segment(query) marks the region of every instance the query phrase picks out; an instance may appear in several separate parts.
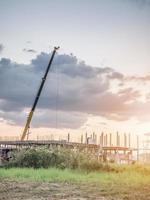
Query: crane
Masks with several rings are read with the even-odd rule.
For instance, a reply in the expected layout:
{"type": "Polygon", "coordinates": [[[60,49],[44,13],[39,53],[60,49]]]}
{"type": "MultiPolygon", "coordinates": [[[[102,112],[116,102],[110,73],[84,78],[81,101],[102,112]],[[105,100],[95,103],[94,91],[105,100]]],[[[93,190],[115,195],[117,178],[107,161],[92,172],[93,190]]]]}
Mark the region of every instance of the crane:
{"type": "Polygon", "coordinates": [[[21,138],[21,141],[24,141],[27,136],[28,139],[28,136],[30,125],[35,109],[39,99],[41,93],[45,82],[49,71],[54,57],[56,52],[59,48],[60,47],[54,47],[54,50],[53,51],[48,65],[43,78],[42,79],[41,83],[36,96],[32,107],[26,122],[21,138]]]}

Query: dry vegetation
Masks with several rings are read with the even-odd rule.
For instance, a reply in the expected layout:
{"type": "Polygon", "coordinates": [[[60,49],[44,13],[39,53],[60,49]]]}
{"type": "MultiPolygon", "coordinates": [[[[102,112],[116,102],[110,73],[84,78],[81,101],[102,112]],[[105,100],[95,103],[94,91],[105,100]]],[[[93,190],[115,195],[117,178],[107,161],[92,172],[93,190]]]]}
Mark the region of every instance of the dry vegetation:
{"type": "Polygon", "coordinates": [[[38,150],[31,150],[14,155],[11,164],[4,168],[0,168],[0,199],[15,200],[19,199],[28,200],[38,199],[41,200],[60,200],[68,199],[77,200],[95,199],[104,200],[150,200],[150,167],[148,166],[135,165],[125,166],[119,166],[107,163],[103,164],[98,162],[90,157],[87,161],[87,157],[80,153],[73,153],[66,150],[57,151],[53,150],[47,154],[47,150],[36,149],[38,150]],[[45,154],[46,155],[48,165],[42,165],[45,154]],[[43,161],[36,161],[41,158],[43,161]]]}

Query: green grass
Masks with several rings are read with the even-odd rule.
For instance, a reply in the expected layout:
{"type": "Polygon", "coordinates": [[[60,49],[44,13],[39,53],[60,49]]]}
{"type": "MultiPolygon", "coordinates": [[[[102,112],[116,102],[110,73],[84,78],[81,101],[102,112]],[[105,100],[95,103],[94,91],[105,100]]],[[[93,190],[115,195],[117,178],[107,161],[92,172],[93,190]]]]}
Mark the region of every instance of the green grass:
{"type": "Polygon", "coordinates": [[[115,172],[91,172],[89,173],[81,171],[65,169],[66,170],[55,169],[57,168],[42,169],[22,168],[13,168],[7,169],[1,168],[0,171],[0,178],[7,178],[17,180],[23,180],[42,181],[46,181],[50,182],[54,181],[71,182],[79,182],[92,183],[109,184],[114,183],[118,185],[134,185],[134,186],[146,184],[150,183],[150,175],[145,175],[142,173],[134,171],[129,168],[129,169],[122,172],[117,173],[115,172]]]}
{"type": "Polygon", "coordinates": [[[4,168],[0,168],[0,182],[4,181],[4,180],[9,182],[16,181],[21,183],[26,181],[26,184],[33,182],[39,182],[39,184],[46,182],[48,183],[53,182],[61,183],[65,182],[66,183],[78,185],[81,190],[86,190],[93,192],[98,195],[105,196],[111,199],[119,198],[121,199],[144,200],[148,200],[150,193],[150,176],[149,171],[142,171],[142,168],[137,166],[122,167],[125,169],[118,173],[114,172],[103,172],[105,171],[97,172],[91,172],[89,173],[77,170],[73,170],[67,169],[63,170],[54,168],[45,169],[39,168],[41,169],[23,168],[12,168],[6,169],[4,168]]]}

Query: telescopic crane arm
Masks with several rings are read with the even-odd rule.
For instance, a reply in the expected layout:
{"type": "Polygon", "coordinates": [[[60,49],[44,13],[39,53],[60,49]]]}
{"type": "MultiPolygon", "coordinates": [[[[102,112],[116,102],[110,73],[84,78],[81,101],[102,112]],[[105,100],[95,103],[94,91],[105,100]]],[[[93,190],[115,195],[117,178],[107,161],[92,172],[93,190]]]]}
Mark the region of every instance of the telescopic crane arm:
{"type": "Polygon", "coordinates": [[[36,96],[32,107],[26,122],[26,125],[25,125],[23,133],[21,137],[21,141],[25,140],[26,137],[28,133],[27,133],[30,127],[30,125],[33,115],[35,109],[37,104],[42,90],[47,77],[49,71],[54,57],[56,52],[59,48],[60,47],[54,47],[54,50],[53,51],[48,65],[44,76],[42,79],[42,81],[40,85],[39,89],[36,96]]]}

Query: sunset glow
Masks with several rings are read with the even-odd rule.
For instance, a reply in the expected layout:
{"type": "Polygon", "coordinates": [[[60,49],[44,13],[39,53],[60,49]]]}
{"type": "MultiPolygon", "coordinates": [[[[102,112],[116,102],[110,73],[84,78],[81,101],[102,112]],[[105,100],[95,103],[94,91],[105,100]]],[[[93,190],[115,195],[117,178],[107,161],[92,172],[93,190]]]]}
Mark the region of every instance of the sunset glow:
{"type": "Polygon", "coordinates": [[[149,37],[150,33],[150,25],[149,21],[150,15],[150,6],[139,1],[104,1],[85,1],[78,1],[74,2],[70,1],[49,1],[45,0],[43,5],[40,1],[36,1],[36,8],[34,0],[30,2],[30,7],[27,2],[20,3],[16,0],[12,2],[1,1],[0,12],[1,20],[0,63],[0,137],[20,137],[40,82],[49,60],[52,49],[55,44],[59,44],[61,47],[57,54],[51,71],[49,75],[31,124],[31,132],[30,139],[34,138],[54,135],[57,139],[68,133],[72,133],[72,137],[77,138],[82,134],[95,132],[99,134],[103,131],[115,133],[118,131],[121,133],[128,132],[141,135],[150,131],[150,126],[149,122],[150,116],[150,70],[149,61],[150,41],[149,37]],[[53,8],[49,13],[49,7],[53,8]],[[90,11],[90,18],[87,17],[90,11]],[[53,17],[57,14],[57,18],[53,17]]]}

